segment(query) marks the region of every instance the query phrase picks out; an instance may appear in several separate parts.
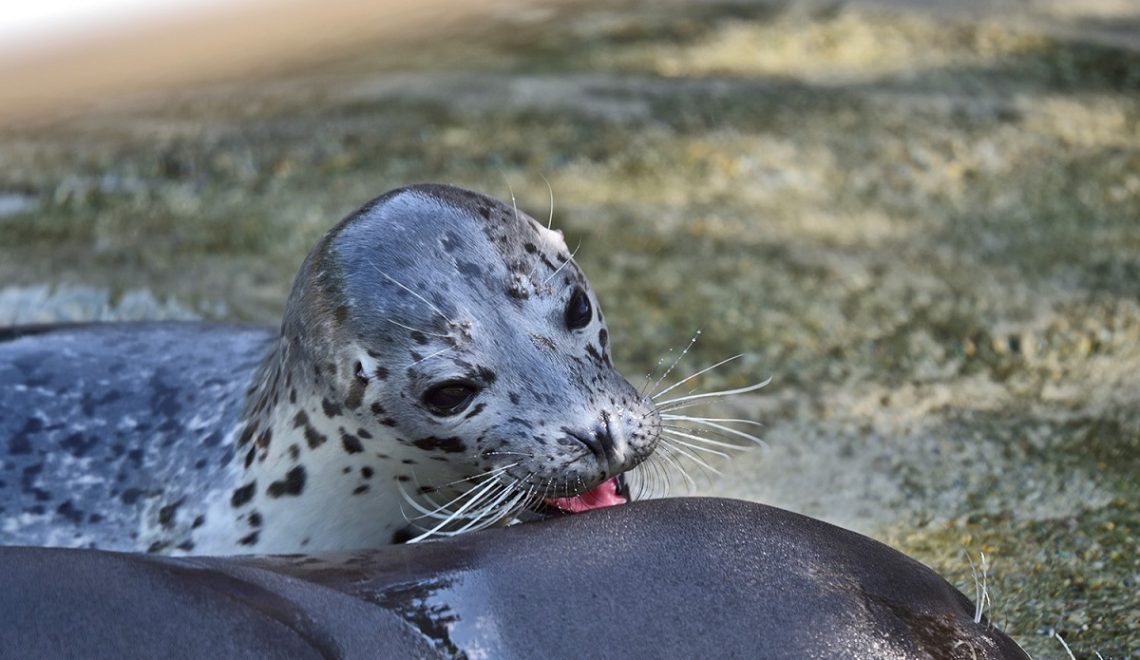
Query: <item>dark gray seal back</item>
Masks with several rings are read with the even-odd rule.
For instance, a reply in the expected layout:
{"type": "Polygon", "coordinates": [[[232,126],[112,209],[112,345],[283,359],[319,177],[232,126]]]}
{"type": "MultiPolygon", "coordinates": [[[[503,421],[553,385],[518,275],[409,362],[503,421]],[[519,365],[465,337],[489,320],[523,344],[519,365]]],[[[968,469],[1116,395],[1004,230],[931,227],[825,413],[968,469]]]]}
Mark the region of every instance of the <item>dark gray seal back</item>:
{"type": "Polygon", "coordinates": [[[349,556],[186,559],[58,550],[0,548],[0,610],[11,613],[0,621],[0,655],[150,657],[175,650],[185,657],[217,657],[220,645],[240,655],[289,657],[694,658],[1028,658],[1016,644],[984,618],[976,623],[971,602],[927,567],[869,538],[803,516],[752,503],[713,499],[674,499],[642,502],[414,546],[394,546],[349,556]]]}
{"type": "Polygon", "coordinates": [[[240,414],[246,386],[275,336],[271,330],[205,323],[120,323],[9,329],[0,334],[0,484],[0,543],[74,547],[137,548],[144,525],[173,527],[176,520],[192,527],[201,494],[221,485],[233,452],[225,437],[240,414]],[[148,504],[165,503],[151,511],[148,504]]]}

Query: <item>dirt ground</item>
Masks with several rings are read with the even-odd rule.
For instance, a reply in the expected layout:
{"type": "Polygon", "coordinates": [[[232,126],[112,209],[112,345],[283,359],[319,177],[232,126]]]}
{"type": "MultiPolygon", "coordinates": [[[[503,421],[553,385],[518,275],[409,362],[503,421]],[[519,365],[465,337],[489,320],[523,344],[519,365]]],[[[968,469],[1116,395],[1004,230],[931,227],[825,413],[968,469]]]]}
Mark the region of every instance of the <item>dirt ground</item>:
{"type": "Polygon", "coordinates": [[[899,3],[629,3],[617,9],[557,8],[511,14],[484,28],[394,52],[381,44],[259,79],[136,96],[0,131],[0,323],[93,318],[220,318],[275,323],[297,264],[323,230],[372,196],[414,180],[445,180],[508,198],[508,185],[531,215],[545,218],[552,189],[555,216],[604,303],[618,363],[635,384],[701,335],[678,368],[683,375],[741,351],[746,356],[700,380],[701,389],[736,386],[771,377],[768,389],[719,405],[718,414],[761,420],[767,447],[724,463],[718,476],[693,467],[700,493],[754,499],[819,517],[874,536],[933,566],[969,595],[975,593],[970,563],[986,555],[991,617],[1037,658],[1067,657],[1054,630],[1082,657],[1140,657],[1140,53],[1140,7],[1105,0],[1080,5],[1058,2],[965,3],[953,14],[898,9],[899,3]]]}

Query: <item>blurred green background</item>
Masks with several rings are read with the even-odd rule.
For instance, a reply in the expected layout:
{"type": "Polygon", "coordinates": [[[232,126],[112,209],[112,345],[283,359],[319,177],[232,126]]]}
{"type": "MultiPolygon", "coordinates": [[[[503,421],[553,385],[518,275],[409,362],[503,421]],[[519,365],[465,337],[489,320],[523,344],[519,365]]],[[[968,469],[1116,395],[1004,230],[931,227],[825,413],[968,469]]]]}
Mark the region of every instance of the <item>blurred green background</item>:
{"type": "Polygon", "coordinates": [[[701,493],[753,499],[800,511],[876,536],[934,567],[969,595],[974,593],[968,558],[988,557],[992,617],[1037,658],[1067,657],[1051,631],[1060,632],[1079,657],[1140,657],[1140,52],[1140,7],[1111,2],[1116,11],[1083,18],[1070,3],[1031,2],[1034,12],[943,12],[858,3],[631,2],[607,9],[585,7],[519,11],[485,27],[394,51],[381,45],[256,80],[181,89],[105,103],[81,114],[0,128],[0,323],[109,318],[205,318],[277,323],[295,269],[321,232],[370,198],[403,183],[448,181],[509,199],[508,185],[531,216],[546,218],[552,188],[555,217],[605,305],[618,366],[636,383],[702,331],[680,370],[685,373],[741,351],[747,358],[706,378],[701,387],[734,386],[772,376],[770,388],[721,407],[764,422],[768,450],[751,453],[701,482],[701,493]]]}

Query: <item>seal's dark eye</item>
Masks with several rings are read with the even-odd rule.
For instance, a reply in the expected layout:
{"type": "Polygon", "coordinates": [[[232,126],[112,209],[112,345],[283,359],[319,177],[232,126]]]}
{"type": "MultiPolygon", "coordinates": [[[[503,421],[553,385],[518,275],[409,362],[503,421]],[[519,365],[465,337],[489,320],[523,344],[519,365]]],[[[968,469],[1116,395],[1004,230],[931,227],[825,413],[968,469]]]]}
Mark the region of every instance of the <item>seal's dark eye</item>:
{"type": "Polygon", "coordinates": [[[565,313],[565,322],[568,329],[574,330],[582,328],[590,323],[592,316],[592,306],[588,295],[582,287],[578,287],[573,292],[567,305],[565,313]]]}
{"type": "Polygon", "coordinates": [[[466,381],[447,381],[431,387],[424,394],[422,398],[423,402],[433,414],[440,416],[453,416],[465,410],[478,392],[478,387],[473,383],[466,381]]]}

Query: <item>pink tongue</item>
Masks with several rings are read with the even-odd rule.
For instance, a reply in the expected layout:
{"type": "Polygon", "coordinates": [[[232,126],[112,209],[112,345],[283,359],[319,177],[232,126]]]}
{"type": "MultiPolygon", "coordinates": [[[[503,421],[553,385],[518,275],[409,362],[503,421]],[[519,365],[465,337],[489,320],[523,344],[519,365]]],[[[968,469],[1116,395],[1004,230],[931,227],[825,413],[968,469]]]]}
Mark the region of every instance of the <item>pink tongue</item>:
{"type": "Polygon", "coordinates": [[[576,496],[563,498],[551,498],[546,500],[546,504],[571,513],[577,513],[627,503],[626,499],[617,493],[616,477],[603,482],[591,490],[576,496]]]}

